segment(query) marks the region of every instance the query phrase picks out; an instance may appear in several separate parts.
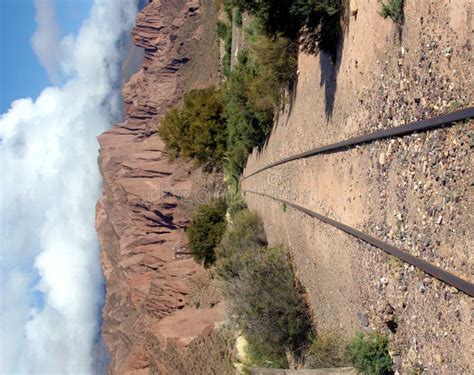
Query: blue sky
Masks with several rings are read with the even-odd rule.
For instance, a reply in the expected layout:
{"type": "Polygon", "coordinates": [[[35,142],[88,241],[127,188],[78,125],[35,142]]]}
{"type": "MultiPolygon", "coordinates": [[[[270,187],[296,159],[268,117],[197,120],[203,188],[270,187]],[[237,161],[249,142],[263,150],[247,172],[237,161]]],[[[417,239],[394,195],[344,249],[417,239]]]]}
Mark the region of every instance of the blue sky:
{"type": "MultiPolygon", "coordinates": [[[[34,0],[0,0],[0,113],[6,112],[13,100],[28,97],[35,99],[44,88],[51,84],[47,73],[40,64],[31,46],[31,36],[36,28],[34,0]]],[[[54,3],[61,36],[77,33],[81,24],[87,17],[92,6],[93,0],[56,0],[54,3]]]]}
{"type": "Polygon", "coordinates": [[[121,114],[123,100],[119,91],[122,59],[126,52],[123,41],[130,33],[137,13],[136,0],[0,0],[0,167],[2,171],[0,182],[0,321],[0,374],[52,373],[61,374],[95,373],[96,345],[100,337],[101,311],[104,299],[104,286],[99,257],[99,245],[95,230],[95,207],[101,191],[101,178],[97,167],[98,147],[97,136],[110,128],[121,114]]]}

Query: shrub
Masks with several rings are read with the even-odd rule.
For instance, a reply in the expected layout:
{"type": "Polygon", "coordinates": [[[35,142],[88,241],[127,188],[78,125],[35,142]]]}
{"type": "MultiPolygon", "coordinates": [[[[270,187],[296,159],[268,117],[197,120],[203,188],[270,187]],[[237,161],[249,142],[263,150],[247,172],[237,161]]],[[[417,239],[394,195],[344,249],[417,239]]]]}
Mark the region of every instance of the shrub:
{"type": "MultiPolygon", "coordinates": [[[[226,84],[225,99],[225,112],[228,123],[229,133],[229,139],[228,146],[231,153],[234,148],[242,145],[246,147],[247,151],[262,144],[267,134],[271,128],[273,116],[273,111],[266,109],[264,110],[255,103],[255,97],[252,101],[249,97],[250,87],[257,74],[250,60],[250,56],[244,52],[239,55],[238,63],[232,72],[226,84]]],[[[240,155],[243,154],[241,149],[240,155]]]]}
{"type": "Polygon", "coordinates": [[[274,357],[267,352],[263,351],[259,346],[252,342],[248,342],[245,353],[246,354],[246,358],[251,367],[279,368],[279,369],[288,367],[288,361],[286,357],[280,354],[274,357]]]}
{"type": "Polygon", "coordinates": [[[224,45],[225,53],[223,57],[222,63],[223,71],[224,76],[227,77],[230,75],[231,67],[232,44],[232,29],[229,27],[227,30],[227,34],[224,41],[224,45]]]}
{"type": "Polygon", "coordinates": [[[181,157],[187,159],[194,159],[207,170],[218,169],[222,167],[226,149],[227,137],[226,121],[223,115],[224,110],[222,92],[211,87],[203,90],[193,90],[185,95],[182,107],[173,109],[163,118],[158,129],[160,136],[166,145],[170,158],[181,157]]]}
{"type": "Polygon", "coordinates": [[[253,248],[265,247],[267,243],[262,223],[256,214],[248,210],[244,210],[236,213],[232,218],[223,237],[220,245],[217,250],[217,255],[216,270],[223,281],[230,283],[234,278],[238,277],[242,267],[241,260],[244,249],[253,248]]]}
{"type": "Polygon", "coordinates": [[[323,49],[328,48],[331,50],[335,47],[331,43],[336,43],[340,33],[340,27],[339,23],[333,20],[339,20],[339,16],[341,7],[341,0],[233,0],[232,3],[239,8],[247,11],[257,17],[261,22],[264,27],[266,33],[273,36],[282,33],[289,38],[296,41],[302,37],[304,41],[303,48],[309,51],[313,52],[318,44],[323,49]]]}
{"type": "Polygon", "coordinates": [[[340,11],[342,7],[341,0],[294,0],[292,5],[290,11],[295,20],[295,24],[299,25],[300,29],[299,36],[301,40],[301,44],[303,49],[308,52],[315,52],[317,48],[333,54],[335,54],[338,41],[341,34],[340,15],[340,11]]]}
{"type": "Polygon", "coordinates": [[[242,211],[236,215],[227,230],[217,253],[216,272],[222,282],[222,288],[229,304],[230,314],[238,325],[247,339],[257,365],[267,365],[269,361],[279,366],[286,365],[286,351],[298,352],[306,341],[311,330],[308,308],[301,297],[302,292],[295,279],[287,250],[283,246],[265,247],[262,224],[256,215],[248,211],[242,211]]]}
{"type": "Polygon", "coordinates": [[[402,23],[404,18],[404,14],[403,10],[404,4],[404,0],[389,0],[388,3],[382,3],[382,7],[380,13],[380,15],[384,18],[390,17],[393,21],[398,23],[402,23]]]}
{"type": "Polygon", "coordinates": [[[294,78],[297,64],[297,46],[288,39],[282,36],[274,39],[261,35],[256,37],[254,42],[251,47],[252,61],[257,70],[255,79],[250,82],[249,93],[249,101],[257,110],[268,111],[272,111],[280,106],[280,100],[282,96],[282,90],[294,78]]]}
{"type": "Polygon", "coordinates": [[[242,12],[240,8],[237,8],[234,14],[234,18],[233,20],[236,26],[241,27],[243,22],[242,16],[242,12]]]}
{"type": "Polygon", "coordinates": [[[311,339],[311,344],[306,355],[305,366],[307,368],[322,368],[341,367],[347,364],[344,354],[346,345],[343,339],[336,334],[327,332],[329,333],[319,333],[311,339]]]}
{"type": "Polygon", "coordinates": [[[223,74],[225,77],[229,77],[231,65],[232,41],[232,26],[224,22],[218,21],[216,25],[216,32],[218,36],[224,43],[224,55],[221,62],[223,74]]]}
{"type": "Polygon", "coordinates": [[[226,204],[224,200],[220,199],[207,204],[202,205],[197,208],[193,215],[192,221],[187,229],[187,233],[189,241],[189,247],[195,260],[200,263],[204,263],[205,267],[211,265],[215,259],[215,248],[220,242],[225,230],[226,224],[225,218],[226,210],[226,204]]]}
{"type": "Polygon", "coordinates": [[[388,351],[389,345],[388,336],[376,333],[369,334],[357,333],[349,345],[346,353],[347,357],[356,369],[365,374],[370,375],[384,375],[393,374],[393,363],[388,351]]]}
{"type": "Polygon", "coordinates": [[[273,124],[274,112],[279,109],[284,89],[295,75],[297,60],[297,48],[295,43],[284,37],[274,39],[256,32],[257,26],[253,26],[253,30],[257,34],[252,36],[250,51],[239,54],[237,63],[226,84],[225,97],[225,112],[228,128],[228,165],[230,173],[239,176],[243,169],[249,153],[252,148],[262,146],[271,130],[273,124]]]}
{"type": "Polygon", "coordinates": [[[232,217],[238,212],[247,208],[246,204],[244,200],[239,191],[240,187],[237,182],[232,182],[228,184],[229,186],[226,197],[226,201],[228,202],[228,214],[232,217]]]}
{"type": "Polygon", "coordinates": [[[233,10],[234,6],[233,1],[229,0],[225,0],[224,6],[224,10],[226,14],[229,21],[232,21],[233,15],[233,10]]]}
{"type": "Polygon", "coordinates": [[[228,31],[228,26],[224,23],[220,21],[218,21],[216,25],[216,32],[219,38],[223,40],[227,37],[228,31]]]}

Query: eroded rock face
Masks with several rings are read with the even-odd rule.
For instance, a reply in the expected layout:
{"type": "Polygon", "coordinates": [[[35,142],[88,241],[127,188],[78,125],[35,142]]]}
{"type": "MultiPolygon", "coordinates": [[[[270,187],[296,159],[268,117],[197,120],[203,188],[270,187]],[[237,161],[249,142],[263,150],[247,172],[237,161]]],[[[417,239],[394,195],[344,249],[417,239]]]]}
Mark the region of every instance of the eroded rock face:
{"type": "Polygon", "coordinates": [[[189,210],[182,209],[182,201],[193,197],[193,191],[206,184],[209,178],[201,171],[182,161],[168,162],[165,146],[156,132],[159,119],[172,107],[179,103],[184,93],[191,86],[203,86],[217,83],[218,50],[216,45],[216,58],[207,63],[210,72],[205,81],[200,78],[192,79],[187,71],[191,62],[198,64],[196,52],[203,34],[203,20],[212,5],[200,5],[200,1],[160,0],[149,3],[139,14],[133,34],[133,42],[146,50],[143,68],[133,75],[123,89],[126,111],[126,120],[98,137],[100,145],[99,165],[103,178],[103,193],[97,204],[96,225],[101,247],[101,257],[106,283],[106,302],[103,313],[103,334],[111,356],[110,373],[153,372],[167,373],[168,369],[155,361],[147,350],[147,337],[155,338],[164,345],[171,339],[183,348],[197,336],[212,329],[222,318],[219,304],[206,313],[186,306],[190,278],[204,270],[191,259],[176,259],[175,251],[187,243],[184,231],[190,220],[189,210]],[[188,323],[194,320],[196,325],[188,323]]]}

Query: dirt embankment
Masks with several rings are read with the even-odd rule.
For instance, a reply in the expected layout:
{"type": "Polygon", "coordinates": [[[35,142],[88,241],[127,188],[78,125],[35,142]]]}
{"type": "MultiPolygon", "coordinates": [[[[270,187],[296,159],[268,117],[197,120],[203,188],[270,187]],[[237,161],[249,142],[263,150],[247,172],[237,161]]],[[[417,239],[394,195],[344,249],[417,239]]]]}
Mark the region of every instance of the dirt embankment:
{"type": "Polygon", "coordinates": [[[111,355],[110,374],[133,373],[187,374],[186,368],[192,369],[195,374],[206,373],[207,369],[214,369],[218,373],[225,373],[228,362],[223,333],[213,330],[223,319],[219,296],[208,286],[206,271],[191,259],[176,256],[175,251],[187,243],[184,231],[190,220],[190,211],[187,206],[206,200],[221,183],[220,176],[209,175],[181,161],[168,162],[165,146],[155,132],[159,119],[172,107],[178,104],[188,89],[218,83],[219,47],[214,31],[216,17],[212,1],[156,0],[150,3],[138,14],[133,36],[134,43],[145,50],[143,67],[132,77],[123,89],[127,119],[99,137],[100,147],[99,165],[104,181],[103,194],[97,204],[96,224],[101,247],[101,257],[106,283],[106,302],[103,313],[103,335],[111,355]],[[192,287],[199,280],[207,292],[204,304],[190,305],[197,298],[192,287]],[[199,348],[204,344],[220,346],[219,358],[212,358],[199,348]]]}
{"type": "MultiPolygon", "coordinates": [[[[473,104],[472,35],[472,4],[466,0],[405,2],[405,24],[400,28],[378,14],[380,1],[358,1],[357,17],[350,17],[335,64],[326,54],[299,56],[299,73],[295,93],[282,113],[264,150],[251,156],[244,175],[268,163],[296,153],[378,129],[398,125],[473,104]]],[[[472,122],[447,129],[364,145],[348,151],[292,162],[266,171],[243,181],[243,189],[265,192],[307,207],[387,241],[472,281],[474,270],[472,226],[472,137],[474,126],[472,122]]],[[[262,215],[268,237],[274,242],[289,243],[297,268],[298,276],[307,289],[317,329],[336,331],[348,337],[358,330],[382,330],[391,336],[395,366],[400,373],[420,373],[423,369],[430,374],[472,374],[474,337],[472,333],[473,299],[367,245],[362,244],[339,231],[263,197],[246,194],[247,205],[262,215]]]]}

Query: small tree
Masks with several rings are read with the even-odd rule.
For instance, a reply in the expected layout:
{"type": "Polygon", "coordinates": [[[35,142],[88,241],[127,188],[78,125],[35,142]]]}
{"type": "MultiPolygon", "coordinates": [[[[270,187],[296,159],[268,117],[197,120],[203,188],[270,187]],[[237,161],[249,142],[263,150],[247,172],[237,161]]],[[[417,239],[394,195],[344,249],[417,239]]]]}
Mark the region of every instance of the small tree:
{"type": "Polygon", "coordinates": [[[215,259],[215,248],[220,242],[225,230],[226,224],[225,218],[226,210],[226,204],[223,199],[219,199],[207,204],[202,205],[197,208],[193,215],[192,221],[187,231],[189,242],[189,247],[196,262],[202,263],[206,266],[211,265],[215,259]]]}
{"type": "Polygon", "coordinates": [[[226,121],[223,115],[223,99],[221,90],[215,90],[213,86],[202,90],[193,90],[185,95],[182,107],[173,109],[164,117],[159,126],[159,134],[166,145],[171,158],[181,157],[195,160],[207,170],[220,169],[222,166],[226,149],[227,137],[226,121]]]}

